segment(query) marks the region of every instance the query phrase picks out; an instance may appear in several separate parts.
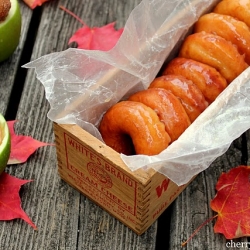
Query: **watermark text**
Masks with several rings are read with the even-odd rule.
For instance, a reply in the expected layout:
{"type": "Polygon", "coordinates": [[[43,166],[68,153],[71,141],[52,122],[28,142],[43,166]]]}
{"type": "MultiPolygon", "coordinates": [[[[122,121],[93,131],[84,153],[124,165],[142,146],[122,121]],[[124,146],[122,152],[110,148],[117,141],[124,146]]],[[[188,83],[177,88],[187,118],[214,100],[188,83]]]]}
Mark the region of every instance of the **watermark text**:
{"type": "Polygon", "coordinates": [[[229,241],[225,244],[228,249],[233,248],[244,249],[242,248],[246,249],[250,249],[250,242],[235,242],[232,240],[229,241]]]}

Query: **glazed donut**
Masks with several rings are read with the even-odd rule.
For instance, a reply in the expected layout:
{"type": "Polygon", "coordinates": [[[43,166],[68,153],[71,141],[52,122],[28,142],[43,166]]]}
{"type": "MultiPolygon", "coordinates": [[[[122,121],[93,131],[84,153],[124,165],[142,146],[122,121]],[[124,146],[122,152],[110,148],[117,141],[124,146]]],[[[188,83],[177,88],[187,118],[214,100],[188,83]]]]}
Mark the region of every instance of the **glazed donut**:
{"type": "Polygon", "coordinates": [[[219,36],[210,33],[202,32],[198,32],[200,33],[195,33],[188,36],[187,37],[181,47],[179,54],[180,57],[189,58],[211,66],[218,70],[220,73],[227,81],[229,83],[234,80],[237,76],[245,70],[248,66],[244,60],[244,56],[240,55],[236,47],[230,42],[219,36]]]}
{"type": "Polygon", "coordinates": [[[240,55],[238,51],[234,45],[230,42],[219,36],[210,33],[202,32],[198,32],[200,33],[195,33],[188,36],[187,37],[181,47],[179,54],[180,57],[189,58],[211,66],[218,70],[220,73],[227,81],[229,83],[234,80],[237,76],[245,70],[248,66],[244,60],[244,56],[240,55]]]}
{"type": "Polygon", "coordinates": [[[169,91],[179,98],[191,122],[192,122],[205,110],[208,105],[208,104],[199,88],[191,81],[180,75],[164,75],[158,77],[153,80],[149,87],[150,88],[163,88],[169,91]]]}
{"type": "Polygon", "coordinates": [[[162,75],[158,77],[152,82],[147,90],[141,91],[134,94],[126,101],[122,101],[114,105],[104,114],[100,123],[99,130],[105,143],[119,153],[130,155],[134,154],[155,155],[167,148],[170,143],[178,139],[179,137],[186,129],[227,86],[233,80],[247,68],[250,61],[250,0],[223,0],[213,9],[214,13],[204,15],[198,19],[194,26],[194,33],[186,37],[180,49],[178,57],[173,59],[163,68],[162,75]]]}
{"type": "Polygon", "coordinates": [[[165,124],[165,128],[170,137],[172,142],[178,139],[178,138],[186,129],[191,123],[187,114],[179,99],[170,92],[164,89],[160,88],[150,88],[152,89],[147,89],[136,93],[129,98],[130,101],[135,101],[140,102],[146,105],[154,110],[157,114],[161,121],[165,124]]]}
{"type": "Polygon", "coordinates": [[[217,70],[212,67],[194,60],[180,57],[177,57],[170,61],[164,69],[162,73],[164,75],[170,74],[181,75],[187,79],[191,80],[201,91],[203,95],[209,104],[213,102],[220,93],[227,87],[227,83],[225,79],[217,70]]]}
{"type": "Polygon", "coordinates": [[[250,0],[223,0],[216,5],[213,11],[213,12],[217,13],[231,16],[239,20],[245,22],[250,28],[250,0]]]}
{"type": "Polygon", "coordinates": [[[245,61],[250,65],[250,31],[249,27],[245,23],[234,18],[230,16],[214,13],[210,13],[205,15],[201,16],[195,24],[194,28],[194,32],[199,32],[203,31],[217,35],[218,35],[233,43],[233,44],[237,46],[238,50],[241,54],[245,55],[245,61]]]}
{"type": "Polygon", "coordinates": [[[99,130],[105,143],[118,152],[128,155],[136,153],[137,154],[154,155],[159,153],[167,147],[171,141],[170,137],[166,131],[164,123],[161,122],[155,111],[142,103],[130,101],[122,101],[111,107],[104,115],[99,126],[99,130]]]}

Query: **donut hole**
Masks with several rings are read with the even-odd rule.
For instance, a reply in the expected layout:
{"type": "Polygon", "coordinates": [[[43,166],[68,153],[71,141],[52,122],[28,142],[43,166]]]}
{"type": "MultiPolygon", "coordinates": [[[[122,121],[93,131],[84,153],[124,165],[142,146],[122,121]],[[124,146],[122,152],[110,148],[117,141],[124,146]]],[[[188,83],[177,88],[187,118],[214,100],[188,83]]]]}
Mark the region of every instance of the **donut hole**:
{"type": "Polygon", "coordinates": [[[165,125],[160,120],[155,111],[142,103],[133,101],[121,101],[110,108],[104,115],[99,126],[99,130],[105,143],[119,153],[122,153],[128,155],[138,154],[149,155],[154,155],[158,154],[168,146],[171,140],[169,135],[165,130],[165,125]]]}
{"type": "Polygon", "coordinates": [[[116,137],[116,142],[119,142],[119,144],[115,144],[113,147],[115,148],[118,153],[122,153],[126,155],[135,155],[136,153],[132,138],[131,137],[129,134],[120,132],[122,133],[117,134],[116,137]]]}

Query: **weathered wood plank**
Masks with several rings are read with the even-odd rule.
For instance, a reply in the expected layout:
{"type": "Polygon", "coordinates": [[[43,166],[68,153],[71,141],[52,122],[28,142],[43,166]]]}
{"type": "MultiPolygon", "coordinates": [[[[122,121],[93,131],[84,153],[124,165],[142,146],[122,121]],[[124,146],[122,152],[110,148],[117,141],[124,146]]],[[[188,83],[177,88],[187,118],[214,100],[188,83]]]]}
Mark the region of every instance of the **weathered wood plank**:
{"type": "MultiPolygon", "coordinates": [[[[33,179],[34,181],[23,186],[21,194],[23,208],[38,227],[38,231],[34,231],[30,226],[20,220],[1,223],[0,235],[3,240],[0,243],[0,249],[26,249],[39,250],[43,249],[50,250],[58,249],[62,250],[89,249],[155,249],[155,245],[157,226],[156,222],[143,236],[138,236],[111,216],[60,179],[57,170],[57,165],[55,147],[49,146],[44,148],[40,148],[25,164],[9,167],[7,171],[14,176],[25,179],[33,179]]],[[[122,27],[130,12],[139,1],[122,1],[118,0],[110,1],[97,0],[93,1],[89,0],[84,1],[74,0],[54,0],[42,6],[42,16],[32,57],[34,59],[51,52],[65,50],[68,46],[68,40],[75,30],[82,26],[75,19],[60,9],[58,5],[63,5],[79,16],[87,24],[91,26],[100,26],[117,20],[117,27],[122,27]]],[[[29,69],[17,115],[16,131],[20,134],[30,135],[38,140],[49,142],[53,142],[54,138],[52,127],[52,122],[47,119],[46,115],[49,109],[49,105],[45,98],[44,90],[41,84],[36,80],[34,71],[29,69]]]]}
{"type": "MultiPolygon", "coordinates": [[[[223,171],[225,172],[232,168],[242,164],[247,164],[242,156],[241,152],[245,150],[246,146],[241,137],[235,141],[234,141],[226,153],[220,157],[206,170],[197,176],[197,177],[175,201],[172,207],[170,242],[169,249],[181,249],[181,243],[187,240],[198,227],[209,218],[216,214],[211,209],[209,205],[210,202],[216,194],[215,190],[215,186],[219,177],[223,171]]],[[[213,233],[214,220],[203,227],[192,239],[187,245],[185,249],[198,249],[203,250],[226,249],[226,240],[222,235],[213,233]]],[[[248,242],[247,238],[241,238],[233,242],[248,242]]],[[[250,133],[247,130],[248,148],[248,155],[249,151],[250,133]]],[[[229,248],[233,250],[238,248],[229,248]]],[[[240,249],[248,249],[247,247],[240,249]]]]}

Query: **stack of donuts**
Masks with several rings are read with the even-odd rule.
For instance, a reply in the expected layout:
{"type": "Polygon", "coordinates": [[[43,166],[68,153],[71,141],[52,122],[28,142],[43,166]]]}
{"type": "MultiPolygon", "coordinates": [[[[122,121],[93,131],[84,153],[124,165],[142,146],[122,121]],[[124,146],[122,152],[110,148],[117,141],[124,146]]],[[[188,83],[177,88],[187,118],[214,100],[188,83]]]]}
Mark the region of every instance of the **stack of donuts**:
{"type": "Polygon", "coordinates": [[[185,130],[216,98],[228,85],[232,81],[246,69],[250,63],[250,0],[223,0],[216,5],[211,13],[201,16],[195,24],[192,34],[187,36],[181,46],[178,56],[170,61],[163,69],[161,75],[157,76],[147,89],[136,93],[129,97],[128,100],[119,102],[110,108],[104,115],[99,126],[99,130],[105,143],[118,152],[128,155],[138,154],[151,155],[158,154],[179,137],[185,130]]]}

